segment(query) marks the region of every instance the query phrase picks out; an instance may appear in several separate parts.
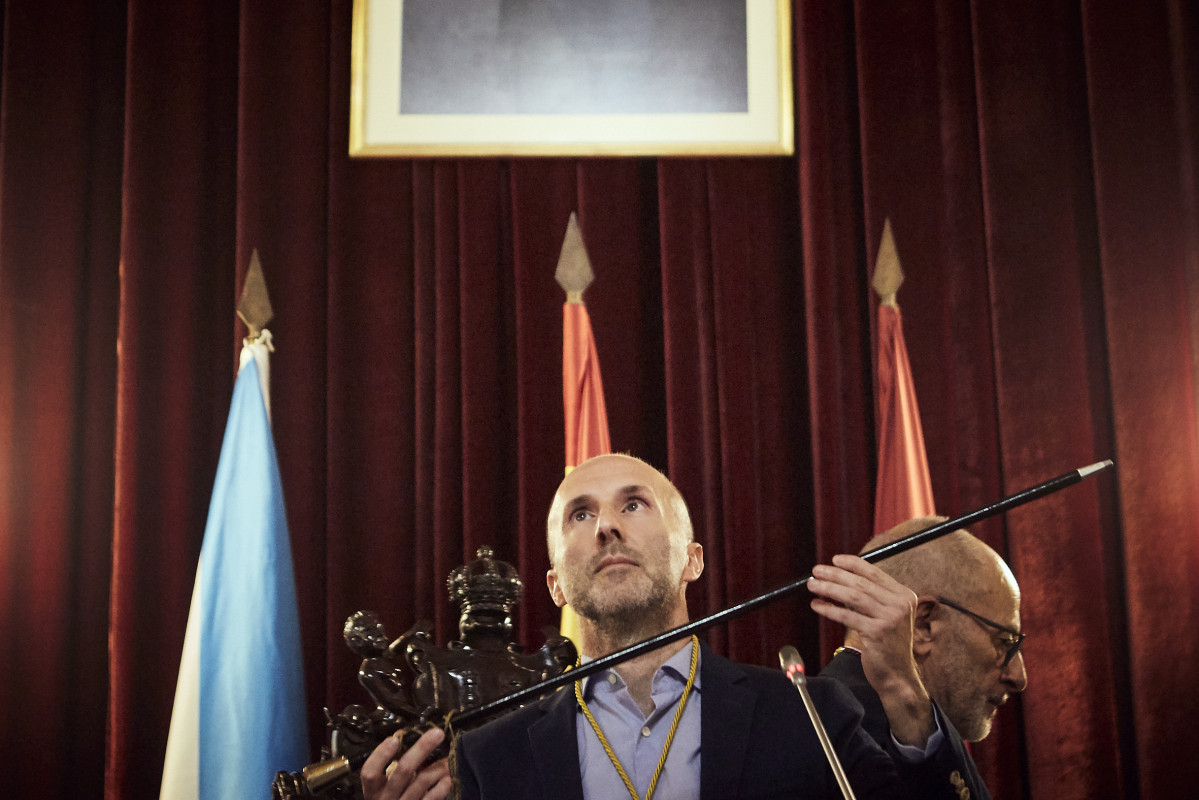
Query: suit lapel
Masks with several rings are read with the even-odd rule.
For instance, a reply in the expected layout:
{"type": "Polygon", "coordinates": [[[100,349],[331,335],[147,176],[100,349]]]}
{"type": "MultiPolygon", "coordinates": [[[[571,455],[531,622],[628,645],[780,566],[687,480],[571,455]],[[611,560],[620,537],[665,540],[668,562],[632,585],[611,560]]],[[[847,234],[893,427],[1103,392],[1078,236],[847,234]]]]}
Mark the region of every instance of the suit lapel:
{"type": "Polygon", "coordinates": [[[733,662],[717,656],[704,646],[702,651],[701,760],[701,800],[721,800],[739,795],[739,785],[752,724],[756,695],[746,684],[744,672],[733,662]]]}
{"type": "Polygon", "coordinates": [[[535,768],[545,800],[583,800],[581,776],[575,722],[575,698],[568,687],[557,692],[547,704],[545,714],[530,726],[528,731],[535,768]]]}

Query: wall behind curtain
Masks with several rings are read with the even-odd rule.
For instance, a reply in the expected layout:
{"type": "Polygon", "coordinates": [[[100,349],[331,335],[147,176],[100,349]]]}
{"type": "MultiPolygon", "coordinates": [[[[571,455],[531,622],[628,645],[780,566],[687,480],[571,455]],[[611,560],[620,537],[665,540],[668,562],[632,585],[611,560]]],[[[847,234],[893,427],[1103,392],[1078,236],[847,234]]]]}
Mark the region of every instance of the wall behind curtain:
{"type": "MultiPolygon", "coordinates": [[[[0,724],[13,796],[156,798],[186,614],[241,336],[233,311],[251,250],[259,250],[276,310],[272,405],[299,582],[314,759],[322,737],[322,712],[364,699],[339,628],[352,610],[375,608],[395,634],[426,617],[445,641],[457,630],[443,577],[488,543],[527,580],[517,630],[530,647],[558,617],[544,590],[543,512],[561,475],[560,290],[551,278],[569,212],[577,210],[598,279],[586,295],[602,360],[613,443],[666,469],[689,499],[709,564],[691,596],[693,614],[708,613],[795,579],[819,559],[860,546],[870,531],[874,449],[869,274],[884,220],[890,218],[908,279],[900,294],[937,501],[944,514],[965,511],[1074,467],[1111,456],[1119,471],[983,524],[977,532],[1006,554],[1023,586],[1029,691],[1001,711],[995,733],[974,752],[997,797],[1090,798],[1180,796],[1199,776],[1183,748],[1199,707],[1199,467],[1195,363],[1199,347],[1199,12],[1184,0],[1135,4],[795,1],[796,156],[786,159],[350,159],[346,156],[351,4],[209,1],[5,2],[0,105],[0,599],[0,724]]],[[[714,647],[739,659],[771,665],[781,643],[796,643],[811,662],[826,657],[840,636],[793,598],[709,633],[714,647]]]]}

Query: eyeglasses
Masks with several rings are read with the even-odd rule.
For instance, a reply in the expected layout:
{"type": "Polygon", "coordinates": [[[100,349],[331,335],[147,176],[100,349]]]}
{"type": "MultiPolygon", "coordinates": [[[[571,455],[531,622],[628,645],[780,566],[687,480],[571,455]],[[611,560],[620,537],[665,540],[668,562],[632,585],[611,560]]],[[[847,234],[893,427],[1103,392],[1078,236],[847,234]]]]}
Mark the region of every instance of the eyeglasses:
{"type": "Polygon", "coordinates": [[[1021,649],[1026,634],[999,624],[942,597],[937,597],[938,602],[948,607],[967,615],[984,624],[1001,632],[1000,640],[1005,648],[1004,655],[1001,667],[1006,667],[1021,649]]]}

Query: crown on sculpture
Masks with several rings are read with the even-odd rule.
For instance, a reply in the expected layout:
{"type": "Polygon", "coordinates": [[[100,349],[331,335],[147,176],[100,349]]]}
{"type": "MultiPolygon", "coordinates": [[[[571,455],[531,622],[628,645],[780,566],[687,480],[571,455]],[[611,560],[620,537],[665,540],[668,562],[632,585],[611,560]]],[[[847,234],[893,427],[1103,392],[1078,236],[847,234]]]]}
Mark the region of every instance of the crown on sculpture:
{"type": "Polygon", "coordinates": [[[452,571],[446,581],[451,601],[459,606],[463,614],[469,614],[473,611],[501,611],[508,615],[520,600],[523,584],[515,568],[509,563],[494,559],[494,552],[488,545],[477,549],[476,559],[452,571]]]}

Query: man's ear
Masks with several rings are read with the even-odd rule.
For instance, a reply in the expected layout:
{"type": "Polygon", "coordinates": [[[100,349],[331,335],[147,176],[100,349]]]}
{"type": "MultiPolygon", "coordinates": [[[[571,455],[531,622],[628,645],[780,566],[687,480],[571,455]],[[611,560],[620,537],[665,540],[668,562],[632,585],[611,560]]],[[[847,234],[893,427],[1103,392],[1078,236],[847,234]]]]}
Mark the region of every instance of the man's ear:
{"type": "Polygon", "coordinates": [[[930,653],[934,644],[935,634],[932,627],[932,615],[938,604],[936,598],[930,595],[919,595],[917,601],[913,624],[913,653],[918,663],[924,660],[930,653]]]}
{"type": "Polygon", "coordinates": [[[702,573],[704,566],[702,545],[694,541],[687,543],[687,561],[682,574],[682,580],[685,582],[691,582],[699,578],[702,573]]]}
{"type": "Polygon", "coordinates": [[[561,608],[567,604],[566,599],[561,589],[555,569],[549,569],[546,574],[547,585],[550,595],[557,607],[561,608]]]}

